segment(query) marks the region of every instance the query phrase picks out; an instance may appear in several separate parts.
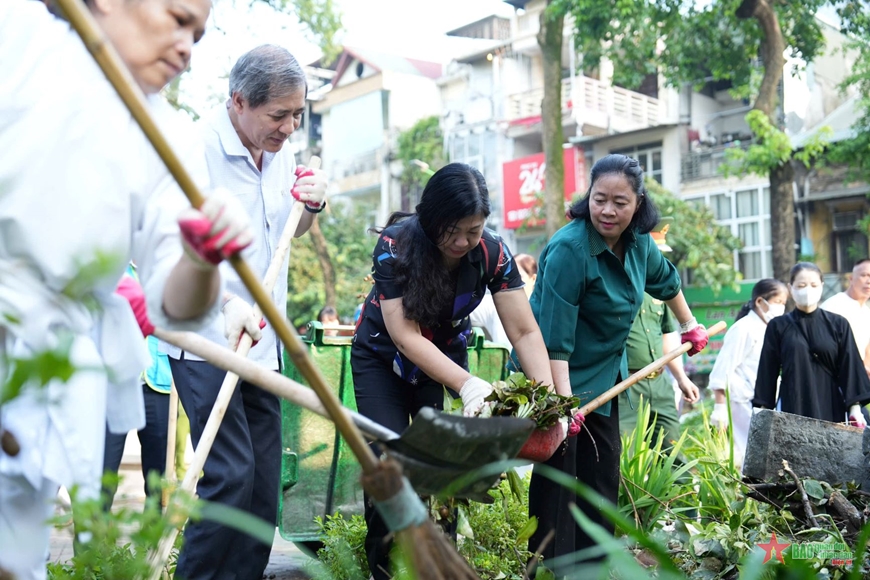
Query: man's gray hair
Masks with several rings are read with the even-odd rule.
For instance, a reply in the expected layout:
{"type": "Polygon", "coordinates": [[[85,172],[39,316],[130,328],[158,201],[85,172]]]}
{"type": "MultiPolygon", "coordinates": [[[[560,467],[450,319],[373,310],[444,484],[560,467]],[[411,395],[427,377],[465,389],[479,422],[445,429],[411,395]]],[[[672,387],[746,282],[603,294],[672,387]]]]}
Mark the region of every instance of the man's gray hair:
{"type": "Polygon", "coordinates": [[[300,90],[307,92],[307,84],[305,74],[298,62],[289,51],[279,46],[266,44],[255,48],[240,57],[230,72],[229,83],[230,98],[237,92],[246,100],[251,108],[256,108],[274,99],[288,96],[300,90]]]}

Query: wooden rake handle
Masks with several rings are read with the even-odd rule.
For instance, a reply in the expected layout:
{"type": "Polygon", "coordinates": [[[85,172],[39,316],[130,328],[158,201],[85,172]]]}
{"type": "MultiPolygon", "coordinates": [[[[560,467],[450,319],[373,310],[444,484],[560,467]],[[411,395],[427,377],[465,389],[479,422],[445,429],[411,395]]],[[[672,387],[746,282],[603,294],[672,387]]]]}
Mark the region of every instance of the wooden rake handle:
{"type": "MultiPolygon", "coordinates": [[[[182,482],[181,488],[192,493],[204,466],[237,386],[239,376],[229,371],[223,381],[196,448],[194,452],[194,456],[182,482]]],[[[296,201],[292,208],[279,240],[278,244],[263,280],[264,293],[270,294],[280,274],[286,256],[290,248],[293,236],[304,212],[304,204],[296,201]]],[[[248,333],[244,331],[234,351],[241,356],[247,356],[254,342],[248,333]]],[[[310,161],[312,168],[320,168],[320,158],[312,157],[310,161]]],[[[262,314],[259,304],[254,309],[254,317],[259,320],[262,314]]]]}
{"type": "MultiPolygon", "coordinates": [[[[690,350],[693,345],[690,343],[684,343],[678,348],[668,353],[641,369],[603,393],[579,409],[579,412],[586,416],[600,407],[650,374],[661,369],[667,364],[690,350]]],[[[723,331],[727,326],[726,322],[720,321],[707,329],[708,335],[713,336],[723,331]]]]}
{"type": "MultiPolygon", "coordinates": [[[[144,97],[126,67],[81,0],[56,0],[59,5],[108,79],[187,197],[193,207],[198,208],[203,204],[203,196],[151,116],[144,97]]],[[[228,260],[284,345],[292,361],[317,394],[341,434],[345,439],[366,473],[372,473],[378,466],[378,460],[369,448],[360,432],[341,410],[341,404],[328,386],[322,374],[310,360],[299,338],[264,290],[252,270],[240,255],[236,254],[228,260]]]]}

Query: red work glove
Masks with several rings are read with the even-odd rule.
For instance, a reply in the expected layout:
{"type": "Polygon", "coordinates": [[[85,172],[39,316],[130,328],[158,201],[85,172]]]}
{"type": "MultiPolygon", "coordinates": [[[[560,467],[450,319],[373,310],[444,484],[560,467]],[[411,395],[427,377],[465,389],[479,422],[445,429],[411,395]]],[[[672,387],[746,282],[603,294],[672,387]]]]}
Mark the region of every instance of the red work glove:
{"type": "Polygon", "coordinates": [[[681,343],[691,342],[692,347],[687,353],[690,357],[702,351],[709,341],[709,337],[705,327],[701,324],[700,326],[694,318],[686,324],[681,325],[681,343]]]}
{"type": "Polygon", "coordinates": [[[575,436],[579,434],[585,421],[585,416],[581,412],[577,411],[573,416],[571,421],[568,426],[567,436],[575,436]]]}
{"type": "Polygon", "coordinates": [[[849,425],[856,427],[862,428],[866,428],[867,424],[862,414],[860,405],[851,405],[849,412],[849,425]]]}
{"type": "Polygon", "coordinates": [[[116,289],[116,293],[124,297],[129,303],[132,309],[140,329],[144,337],[151,335],[154,331],[154,327],[147,315],[146,302],[143,290],[140,284],[134,278],[124,275],[120,281],[116,289]]]}
{"type": "Polygon", "coordinates": [[[316,213],[321,211],[324,207],[328,182],[325,171],[318,169],[312,169],[301,165],[296,168],[295,174],[297,179],[291,190],[291,194],[295,200],[305,203],[307,208],[311,211],[316,213]]]}
{"type": "Polygon", "coordinates": [[[226,190],[216,189],[205,201],[199,210],[188,208],[179,216],[178,221],[186,254],[198,265],[204,269],[211,269],[223,260],[241,251],[254,240],[248,216],[242,204],[226,190]]]}

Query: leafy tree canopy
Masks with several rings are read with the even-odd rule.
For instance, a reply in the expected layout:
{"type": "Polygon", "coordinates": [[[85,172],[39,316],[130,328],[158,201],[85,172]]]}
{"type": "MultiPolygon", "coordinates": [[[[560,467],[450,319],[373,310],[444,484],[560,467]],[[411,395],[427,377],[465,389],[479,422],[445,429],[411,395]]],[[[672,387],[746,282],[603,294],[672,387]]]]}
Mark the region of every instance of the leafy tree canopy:
{"type": "MultiPolygon", "coordinates": [[[[361,202],[346,203],[331,203],[330,208],[318,217],[336,273],[336,306],[341,321],[351,323],[354,310],[371,288],[366,278],[371,272],[371,253],[377,238],[367,232],[376,209],[374,205],[361,202]]],[[[290,319],[297,328],[317,318],[318,311],[324,306],[325,295],[321,268],[310,235],[293,240],[288,277],[288,291],[287,312],[290,319]]]]}
{"type": "Polygon", "coordinates": [[[424,171],[412,161],[420,161],[426,163],[433,172],[445,165],[443,136],[440,128],[438,116],[430,116],[420,120],[410,128],[399,135],[396,158],[403,162],[403,170],[400,180],[403,186],[408,189],[421,188],[428,182],[429,174],[424,171]]]}
{"type": "MultiPolygon", "coordinates": [[[[613,2],[596,2],[592,0],[557,0],[555,9],[565,10],[573,16],[575,23],[575,44],[584,57],[585,67],[595,67],[601,58],[606,56],[615,63],[614,80],[619,85],[631,88],[638,87],[646,74],[660,71],[671,85],[678,86],[687,83],[698,86],[709,80],[729,80],[736,89],[748,89],[757,83],[758,73],[755,64],[761,56],[759,50],[764,34],[757,22],[748,17],[757,0],[717,0],[710,2],[691,0],[617,0],[613,2]]],[[[814,16],[818,9],[830,0],[806,0],[799,2],[776,2],[774,6],[788,51],[793,56],[810,62],[824,47],[821,25],[814,16]]]]}
{"type": "Polygon", "coordinates": [[[300,22],[305,25],[309,34],[309,39],[318,44],[323,54],[322,63],[328,64],[335,60],[341,52],[338,36],[342,29],[341,15],[340,11],[333,0],[249,0],[253,2],[263,2],[280,12],[295,12],[300,22]]]}

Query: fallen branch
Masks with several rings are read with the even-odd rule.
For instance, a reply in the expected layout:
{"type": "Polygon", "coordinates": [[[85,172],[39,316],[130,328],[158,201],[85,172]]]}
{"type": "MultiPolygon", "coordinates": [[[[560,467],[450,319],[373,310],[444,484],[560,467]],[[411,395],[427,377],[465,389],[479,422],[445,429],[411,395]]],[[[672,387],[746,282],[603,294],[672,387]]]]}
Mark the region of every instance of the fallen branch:
{"type": "Polygon", "coordinates": [[[828,505],[842,517],[845,519],[850,532],[855,533],[861,530],[864,524],[864,519],[862,515],[853,504],[849,501],[838,491],[833,491],[829,498],[828,505]]]}
{"type": "Polygon", "coordinates": [[[795,490],[796,486],[794,482],[765,482],[763,483],[753,483],[755,484],[748,483],[744,484],[751,490],[756,492],[773,490],[776,491],[790,492],[795,490]]]}
{"type": "Polygon", "coordinates": [[[783,468],[786,473],[793,479],[800,494],[803,507],[809,523],[814,527],[820,527],[813,512],[808,496],[801,482],[793,470],[791,469],[787,460],[782,460],[783,468]]]}

